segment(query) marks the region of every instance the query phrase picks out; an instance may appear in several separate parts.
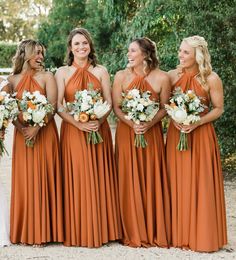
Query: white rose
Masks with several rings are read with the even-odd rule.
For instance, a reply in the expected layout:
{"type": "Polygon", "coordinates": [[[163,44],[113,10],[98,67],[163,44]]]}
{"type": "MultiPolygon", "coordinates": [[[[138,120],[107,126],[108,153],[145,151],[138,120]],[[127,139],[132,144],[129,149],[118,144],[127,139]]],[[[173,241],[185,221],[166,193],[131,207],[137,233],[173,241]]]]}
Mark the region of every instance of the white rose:
{"type": "Polygon", "coordinates": [[[142,112],[144,108],[145,107],[141,104],[138,104],[137,107],[137,111],[141,111],[142,112]]]}
{"type": "Polygon", "coordinates": [[[177,122],[178,123],[183,123],[184,121],[185,119],[186,121],[187,115],[187,114],[185,110],[179,109],[175,109],[174,111],[173,109],[172,116],[173,120],[177,122]]]}
{"type": "Polygon", "coordinates": [[[31,120],[31,115],[27,112],[23,112],[23,120],[26,121],[31,120]]]}
{"type": "Polygon", "coordinates": [[[45,110],[43,109],[39,109],[41,110],[37,110],[33,111],[32,116],[33,121],[38,124],[45,118],[46,114],[45,110]]]}
{"type": "Polygon", "coordinates": [[[82,104],[81,102],[81,111],[87,111],[90,107],[90,106],[87,102],[83,102],[82,104]]]}
{"type": "Polygon", "coordinates": [[[139,117],[140,121],[146,121],[147,117],[144,113],[140,114],[139,117]]]}

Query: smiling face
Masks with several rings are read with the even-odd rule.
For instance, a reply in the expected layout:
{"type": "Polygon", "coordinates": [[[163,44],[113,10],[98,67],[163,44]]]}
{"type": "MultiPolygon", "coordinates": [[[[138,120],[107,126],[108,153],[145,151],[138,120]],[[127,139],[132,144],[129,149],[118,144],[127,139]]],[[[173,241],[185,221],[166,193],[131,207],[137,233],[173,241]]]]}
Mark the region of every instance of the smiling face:
{"type": "Polygon", "coordinates": [[[145,57],[140,48],[137,42],[132,42],[129,46],[127,55],[128,57],[128,65],[131,69],[132,68],[139,66],[144,64],[143,63],[145,57]]]}
{"type": "Polygon", "coordinates": [[[35,48],[35,54],[30,58],[28,63],[31,69],[40,69],[42,67],[42,63],[44,59],[44,54],[42,46],[38,45],[36,45],[35,48]]]}
{"type": "Polygon", "coordinates": [[[198,65],[196,61],[195,52],[194,48],[192,47],[184,41],[181,44],[179,49],[178,54],[179,61],[181,66],[186,69],[190,69],[194,68],[198,65]]]}
{"type": "Polygon", "coordinates": [[[77,33],[79,34],[74,35],[71,42],[71,51],[73,54],[75,58],[79,59],[83,59],[88,58],[89,55],[91,50],[89,42],[84,35],[77,33]]]}

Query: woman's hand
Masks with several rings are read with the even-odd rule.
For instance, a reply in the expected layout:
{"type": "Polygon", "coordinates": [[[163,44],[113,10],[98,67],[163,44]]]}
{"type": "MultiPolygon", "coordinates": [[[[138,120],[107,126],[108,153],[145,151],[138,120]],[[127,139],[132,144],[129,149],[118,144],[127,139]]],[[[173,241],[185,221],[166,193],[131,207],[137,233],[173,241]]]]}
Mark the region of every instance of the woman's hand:
{"type": "Polygon", "coordinates": [[[182,130],[183,125],[174,121],[175,120],[171,120],[173,124],[175,127],[176,128],[180,131],[182,130]]]}
{"type": "Polygon", "coordinates": [[[93,121],[89,121],[84,123],[80,122],[77,123],[78,127],[81,131],[89,132],[93,132],[91,131],[95,132],[99,130],[100,125],[100,121],[99,120],[95,120],[93,121]]]}
{"type": "Polygon", "coordinates": [[[23,135],[26,140],[35,140],[36,137],[39,131],[40,127],[39,126],[31,127],[33,126],[30,126],[26,127],[22,127],[22,131],[23,135]]]}
{"type": "Polygon", "coordinates": [[[5,135],[5,131],[3,130],[1,130],[0,133],[0,139],[3,140],[5,135]]]}
{"type": "Polygon", "coordinates": [[[144,122],[139,124],[135,124],[134,122],[133,127],[135,134],[143,134],[147,132],[153,125],[153,122],[151,121],[149,122],[144,122]]]}
{"type": "Polygon", "coordinates": [[[201,122],[200,124],[200,121],[193,124],[187,125],[182,125],[181,131],[183,131],[185,133],[190,133],[191,132],[199,126],[200,126],[201,122]]]}

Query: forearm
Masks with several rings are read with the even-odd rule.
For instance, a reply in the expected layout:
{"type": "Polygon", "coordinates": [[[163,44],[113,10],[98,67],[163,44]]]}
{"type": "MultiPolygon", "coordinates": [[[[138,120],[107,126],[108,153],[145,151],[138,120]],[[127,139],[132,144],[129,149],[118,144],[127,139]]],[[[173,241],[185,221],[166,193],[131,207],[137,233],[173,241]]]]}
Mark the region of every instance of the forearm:
{"type": "Polygon", "coordinates": [[[151,125],[153,126],[164,118],[166,114],[166,110],[163,108],[159,110],[151,122],[153,123],[151,125]]]}
{"type": "Polygon", "coordinates": [[[125,117],[125,115],[120,108],[114,108],[114,112],[119,119],[130,127],[131,127],[132,129],[134,124],[132,120],[127,120],[125,117]]]}
{"type": "Polygon", "coordinates": [[[200,124],[201,125],[211,122],[212,122],[217,119],[221,116],[223,112],[223,108],[215,108],[213,109],[208,113],[205,115],[201,117],[200,124]]]}

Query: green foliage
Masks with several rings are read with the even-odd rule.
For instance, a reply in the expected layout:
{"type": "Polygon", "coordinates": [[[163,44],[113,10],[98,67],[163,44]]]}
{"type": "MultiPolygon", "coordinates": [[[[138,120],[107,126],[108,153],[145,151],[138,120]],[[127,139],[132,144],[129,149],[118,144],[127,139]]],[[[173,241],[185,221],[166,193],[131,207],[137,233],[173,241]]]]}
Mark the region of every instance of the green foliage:
{"type": "Polygon", "coordinates": [[[49,13],[48,20],[42,23],[38,31],[38,37],[41,42],[45,45],[47,49],[46,61],[46,67],[58,67],[63,65],[66,51],[66,43],[67,37],[69,33],[73,28],[81,26],[83,24],[85,17],[85,0],[53,0],[53,7],[49,13]]]}
{"type": "Polygon", "coordinates": [[[16,44],[0,43],[0,67],[5,68],[10,68],[12,65],[12,58],[14,55],[16,51],[16,44]]]}
{"type": "Polygon", "coordinates": [[[70,30],[76,26],[82,26],[88,29],[91,33],[95,42],[96,50],[99,55],[100,62],[107,67],[112,77],[117,71],[126,67],[127,61],[127,49],[130,42],[135,38],[145,36],[149,37],[156,42],[161,64],[161,68],[167,71],[176,67],[178,63],[177,52],[180,43],[183,38],[193,35],[201,35],[207,40],[212,59],[212,64],[215,72],[217,72],[223,81],[225,100],[225,111],[222,117],[215,123],[222,154],[226,156],[233,153],[236,147],[235,133],[236,125],[235,103],[236,97],[236,79],[235,75],[236,69],[236,0],[229,1],[227,0],[218,1],[212,0],[199,1],[189,0],[127,0],[123,1],[113,0],[94,0],[80,1],[72,0],[68,1],[64,0],[54,0],[52,9],[47,22],[42,25],[39,31],[39,37],[48,48],[48,59],[47,64],[54,66],[61,66],[65,55],[65,46],[66,38],[70,30]]]}

